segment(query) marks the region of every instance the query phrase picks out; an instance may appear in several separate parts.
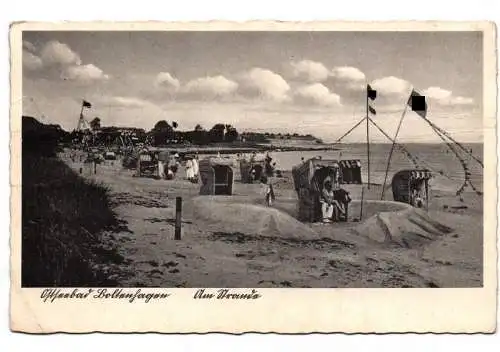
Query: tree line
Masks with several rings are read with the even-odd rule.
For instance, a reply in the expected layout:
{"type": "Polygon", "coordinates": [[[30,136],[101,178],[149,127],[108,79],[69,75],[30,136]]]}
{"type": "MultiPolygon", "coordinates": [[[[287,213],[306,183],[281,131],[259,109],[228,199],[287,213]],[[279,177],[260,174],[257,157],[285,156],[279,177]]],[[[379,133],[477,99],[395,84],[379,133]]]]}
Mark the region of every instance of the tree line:
{"type": "Polygon", "coordinates": [[[142,129],[134,128],[126,129],[114,126],[108,127],[102,127],[100,118],[96,117],[90,123],[92,130],[102,132],[101,134],[111,135],[115,133],[120,133],[127,132],[141,142],[145,142],[148,140],[154,145],[160,146],[170,144],[178,144],[188,142],[194,144],[198,144],[219,143],[224,142],[231,143],[238,140],[239,134],[235,127],[229,124],[219,123],[215,124],[211,129],[207,130],[203,128],[199,123],[193,130],[185,131],[178,130],[178,124],[174,120],[170,123],[165,120],[158,121],[151,130],[147,132],[142,129]]]}

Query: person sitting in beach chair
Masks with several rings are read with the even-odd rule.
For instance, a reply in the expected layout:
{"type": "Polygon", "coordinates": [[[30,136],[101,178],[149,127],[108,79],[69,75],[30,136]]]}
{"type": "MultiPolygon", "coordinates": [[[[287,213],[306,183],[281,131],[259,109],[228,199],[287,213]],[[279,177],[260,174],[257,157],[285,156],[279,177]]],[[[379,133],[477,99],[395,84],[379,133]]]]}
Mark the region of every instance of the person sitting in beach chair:
{"type": "Polygon", "coordinates": [[[349,194],[345,189],[340,188],[333,191],[334,195],[334,206],[333,217],[334,221],[348,221],[348,205],[352,200],[349,194]]]}
{"type": "Polygon", "coordinates": [[[422,208],[424,203],[423,198],[419,189],[414,188],[412,192],[413,203],[414,207],[418,208],[422,208]]]}
{"type": "Polygon", "coordinates": [[[322,190],[320,200],[322,215],[322,219],[323,223],[330,223],[333,215],[334,209],[334,192],[333,192],[331,179],[329,177],[325,179],[322,190]]]}

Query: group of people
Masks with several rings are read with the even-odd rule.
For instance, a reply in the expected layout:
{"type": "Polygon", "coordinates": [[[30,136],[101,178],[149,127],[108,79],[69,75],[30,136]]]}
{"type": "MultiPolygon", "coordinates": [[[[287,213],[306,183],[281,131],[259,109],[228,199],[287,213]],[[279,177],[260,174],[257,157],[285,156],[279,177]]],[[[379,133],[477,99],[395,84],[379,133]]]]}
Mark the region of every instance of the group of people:
{"type": "Polygon", "coordinates": [[[180,165],[178,153],[172,154],[167,151],[160,151],[158,154],[158,174],[159,178],[169,180],[174,179],[180,165]]]}
{"type": "Polygon", "coordinates": [[[185,165],[186,173],[186,177],[189,181],[193,183],[197,183],[198,181],[199,167],[198,161],[198,157],[197,155],[192,157],[188,157],[186,162],[185,165]]]}
{"type": "MultiPolygon", "coordinates": [[[[172,154],[167,151],[162,151],[158,153],[158,174],[159,178],[169,180],[174,179],[181,165],[180,161],[180,157],[178,153],[172,154]]],[[[197,155],[193,156],[186,157],[185,167],[186,179],[196,184],[198,181],[199,168],[198,157],[197,155]]]]}

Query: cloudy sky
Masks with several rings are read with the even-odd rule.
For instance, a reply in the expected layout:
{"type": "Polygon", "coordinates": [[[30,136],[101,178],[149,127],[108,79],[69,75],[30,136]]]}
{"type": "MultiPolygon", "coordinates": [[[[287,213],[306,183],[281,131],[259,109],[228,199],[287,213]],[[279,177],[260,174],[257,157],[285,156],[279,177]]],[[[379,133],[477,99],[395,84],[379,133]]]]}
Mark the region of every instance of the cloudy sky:
{"type": "MultiPolygon", "coordinates": [[[[87,120],[99,115],[104,125],[132,126],[150,129],[158,120],[177,121],[181,129],[191,129],[198,123],[207,129],[219,122],[232,124],[240,131],[260,130],[278,132],[310,133],[329,141],[335,140],[362,118],[366,110],[366,82],[379,92],[372,106],[378,111],[374,119],[393,136],[412,87],[428,97],[428,117],[461,141],[482,141],[482,37],[480,32],[243,32],[47,32],[23,32],[23,113],[43,118],[44,123],[57,123],[69,131],[76,127],[82,98],[92,103],[92,109],[85,112],[87,120]]],[[[399,139],[408,142],[430,142],[439,141],[426,124],[412,111],[406,115],[399,139]]],[[[358,128],[345,141],[363,141],[365,129],[358,128]]],[[[373,128],[371,134],[372,140],[384,142],[385,138],[373,128]]]]}

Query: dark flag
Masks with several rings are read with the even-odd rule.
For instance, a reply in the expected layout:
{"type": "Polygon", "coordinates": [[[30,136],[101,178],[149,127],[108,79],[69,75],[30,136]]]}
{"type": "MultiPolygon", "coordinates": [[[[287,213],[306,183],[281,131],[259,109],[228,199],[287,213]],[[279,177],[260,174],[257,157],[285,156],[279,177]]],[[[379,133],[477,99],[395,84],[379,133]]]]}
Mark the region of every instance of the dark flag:
{"type": "Polygon", "coordinates": [[[177,122],[173,121],[172,124],[172,126],[174,129],[178,127],[178,126],[177,122]]]}
{"type": "Polygon", "coordinates": [[[85,100],[83,100],[83,104],[82,102],[83,107],[90,108],[92,107],[91,103],[85,100]]]}
{"type": "Polygon", "coordinates": [[[372,88],[370,85],[367,85],[367,97],[372,101],[376,99],[377,95],[377,91],[373,89],[372,88]]]}
{"type": "MultiPolygon", "coordinates": [[[[367,85],[367,99],[374,100],[376,99],[377,95],[377,91],[373,89],[372,88],[370,85],[367,85]]],[[[376,110],[368,104],[368,109],[372,114],[376,115],[376,110]]]]}
{"type": "Polygon", "coordinates": [[[410,106],[413,112],[414,111],[415,112],[420,116],[425,119],[426,118],[427,110],[427,105],[425,97],[414,90],[412,90],[411,94],[408,100],[408,106],[410,106]]]}

